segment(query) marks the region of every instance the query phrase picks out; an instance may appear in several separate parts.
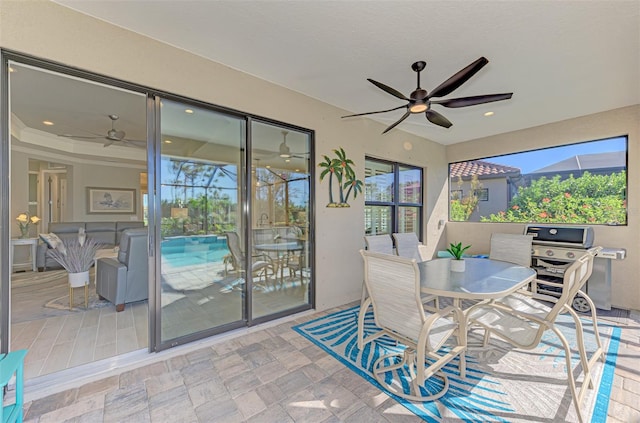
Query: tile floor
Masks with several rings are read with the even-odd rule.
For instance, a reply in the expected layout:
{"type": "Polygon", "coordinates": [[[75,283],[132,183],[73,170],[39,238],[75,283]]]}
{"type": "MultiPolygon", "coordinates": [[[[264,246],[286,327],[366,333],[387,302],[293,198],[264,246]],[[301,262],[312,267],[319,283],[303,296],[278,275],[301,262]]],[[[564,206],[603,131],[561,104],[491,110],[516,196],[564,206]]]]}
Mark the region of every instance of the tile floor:
{"type": "MultiPolygon", "coordinates": [[[[268,325],[253,331],[225,337],[220,341],[212,340],[210,345],[193,348],[187,352],[164,352],[172,355],[144,365],[25,403],[25,422],[35,423],[56,422],[217,422],[415,422],[417,418],[390,398],[292,330],[291,326],[326,313],[307,313],[283,323],[268,325]]],[[[632,312],[623,328],[607,422],[640,422],[640,312],[632,312]]]]}

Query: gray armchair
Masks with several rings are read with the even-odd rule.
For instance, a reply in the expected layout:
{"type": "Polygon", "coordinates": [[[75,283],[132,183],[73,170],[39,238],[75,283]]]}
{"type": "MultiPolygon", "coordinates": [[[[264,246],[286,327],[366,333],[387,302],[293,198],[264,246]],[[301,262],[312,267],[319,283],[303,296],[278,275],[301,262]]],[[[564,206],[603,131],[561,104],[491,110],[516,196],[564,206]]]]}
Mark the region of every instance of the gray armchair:
{"type": "Polygon", "coordinates": [[[125,309],[125,303],[129,303],[148,299],[148,236],[147,227],[137,229],[128,229],[123,232],[120,240],[118,258],[100,258],[97,268],[96,291],[101,299],[107,299],[115,305],[117,313],[125,309]]]}

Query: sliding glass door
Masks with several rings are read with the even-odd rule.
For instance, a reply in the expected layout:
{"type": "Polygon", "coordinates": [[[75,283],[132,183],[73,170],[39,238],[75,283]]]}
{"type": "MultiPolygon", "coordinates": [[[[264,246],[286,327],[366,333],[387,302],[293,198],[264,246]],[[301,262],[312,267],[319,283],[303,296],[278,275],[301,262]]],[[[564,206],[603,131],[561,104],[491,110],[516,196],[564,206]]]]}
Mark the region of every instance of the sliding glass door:
{"type": "Polygon", "coordinates": [[[311,265],[309,244],[310,200],[310,152],[311,138],[309,133],[266,123],[253,122],[251,128],[252,163],[251,176],[251,217],[252,267],[263,271],[257,273],[252,294],[252,315],[255,320],[265,316],[287,312],[293,309],[308,307],[310,300],[311,265]]]}
{"type": "Polygon", "coordinates": [[[159,230],[159,302],[156,302],[160,346],[185,341],[246,324],[244,284],[241,260],[232,254],[228,247],[227,236],[242,240],[244,226],[242,217],[243,155],[246,132],[244,119],[162,98],[160,105],[160,137],[158,178],[160,185],[156,202],[159,230]]]}
{"type": "Polygon", "coordinates": [[[1,79],[2,133],[0,198],[3,220],[0,230],[0,351],[42,344],[28,361],[54,357],[52,364],[29,365],[38,376],[148,347],[150,351],[158,351],[237,328],[250,326],[313,307],[313,244],[312,131],[85,72],[3,51],[1,79]],[[68,240],[95,238],[103,247],[91,259],[91,275],[82,313],[76,312],[68,292],[68,274],[50,257],[53,246],[43,242],[59,232],[68,240]],[[30,330],[34,316],[51,316],[57,322],[70,322],[82,342],[52,342],[47,331],[30,330]],[[31,221],[28,230],[21,231],[22,219],[31,221]],[[113,296],[105,287],[115,285],[113,296]],[[43,301],[33,301],[37,293],[43,301]]]}

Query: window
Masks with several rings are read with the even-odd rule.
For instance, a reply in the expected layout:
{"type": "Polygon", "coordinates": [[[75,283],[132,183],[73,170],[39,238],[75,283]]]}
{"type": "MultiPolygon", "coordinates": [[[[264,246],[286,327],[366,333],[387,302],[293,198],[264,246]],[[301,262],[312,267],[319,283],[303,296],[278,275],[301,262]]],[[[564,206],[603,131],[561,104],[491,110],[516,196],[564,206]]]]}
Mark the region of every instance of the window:
{"type": "Polygon", "coordinates": [[[480,188],[482,189],[478,189],[474,190],[474,195],[477,196],[479,202],[480,201],[488,201],[489,199],[488,188],[480,188]]]}
{"type": "Polygon", "coordinates": [[[449,164],[450,204],[450,221],[591,224],[627,225],[627,150],[628,140],[626,136],[586,142],[449,164]],[[489,188],[493,195],[489,199],[489,188]]]}
{"type": "Polygon", "coordinates": [[[421,240],[422,226],[422,168],[370,158],[365,158],[365,231],[366,235],[388,234],[396,232],[414,232],[421,240]]]}

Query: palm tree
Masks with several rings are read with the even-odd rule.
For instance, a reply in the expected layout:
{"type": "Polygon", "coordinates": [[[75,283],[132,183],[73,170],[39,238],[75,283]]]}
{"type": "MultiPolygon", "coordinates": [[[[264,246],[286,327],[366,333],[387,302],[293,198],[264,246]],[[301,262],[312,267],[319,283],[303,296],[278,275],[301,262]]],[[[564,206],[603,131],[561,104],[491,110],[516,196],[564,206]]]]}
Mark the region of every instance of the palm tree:
{"type": "Polygon", "coordinates": [[[351,178],[345,182],[344,187],[345,188],[349,187],[348,188],[345,198],[345,202],[348,202],[349,196],[353,189],[354,196],[354,199],[357,198],[357,194],[362,192],[363,188],[363,182],[359,180],[355,179],[355,175],[353,178],[351,178]]]}
{"type": "Polygon", "coordinates": [[[332,159],[325,155],[323,162],[319,163],[320,167],[324,168],[320,175],[321,182],[327,174],[329,177],[329,192],[330,202],[327,207],[349,207],[347,202],[352,190],[356,199],[358,193],[362,192],[363,182],[356,179],[355,171],[353,170],[354,162],[346,157],[346,154],[343,148],[333,150],[337,157],[332,159]],[[335,176],[338,182],[340,199],[340,203],[336,204],[333,200],[333,176],[335,176]],[[345,196],[345,189],[348,189],[345,196]]]}
{"type": "Polygon", "coordinates": [[[355,179],[355,173],[351,165],[354,165],[354,162],[346,157],[346,153],[342,147],[333,150],[337,157],[338,158],[333,160],[336,168],[336,176],[338,180],[340,189],[340,203],[345,205],[346,201],[344,194],[342,181],[344,176],[346,180],[351,180],[355,179]]]}
{"type": "Polygon", "coordinates": [[[336,170],[334,160],[331,160],[328,156],[324,155],[324,162],[319,163],[320,167],[324,168],[320,175],[320,180],[321,182],[328,173],[329,175],[329,207],[334,203],[333,198],[332,183],[334,174],[336,170]]]}

